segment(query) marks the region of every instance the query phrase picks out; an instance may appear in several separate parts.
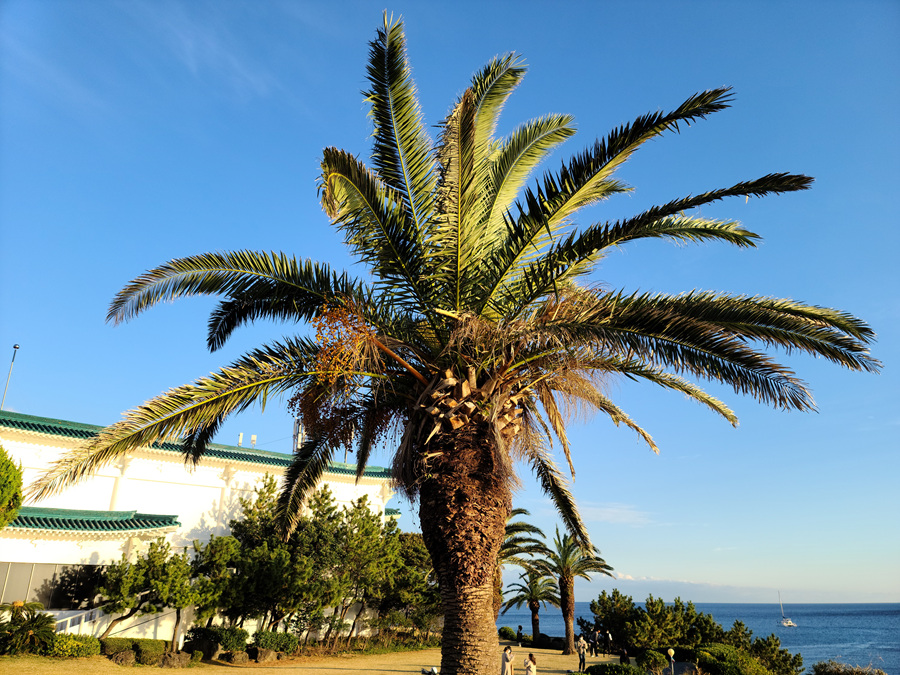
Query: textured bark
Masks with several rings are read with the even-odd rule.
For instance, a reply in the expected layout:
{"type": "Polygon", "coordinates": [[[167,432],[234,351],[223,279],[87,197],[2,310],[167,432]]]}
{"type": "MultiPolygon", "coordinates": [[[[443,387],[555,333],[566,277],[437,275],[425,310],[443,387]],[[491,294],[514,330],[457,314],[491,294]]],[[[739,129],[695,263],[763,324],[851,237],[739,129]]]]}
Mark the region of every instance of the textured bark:
{"type": "Polygon", "coordinates": [[[574,578],[566,577],[561,576],[558,580],[560,595],[560,608],[563,615],[565,626],[565,645],[562,653],[565,655],[576,653],[574,634],[574,578]]]}
{"type": "Polygon", "coordinates": [[[428,453],[441,453],[432,458],[420,489],[420,520],[424,542],[432,558],[439,583],[444,614],[441,675],[486,675],[495,671],[499,646],[494,614],[494,575],[497,557],[511,508],[511,496],[505,474],[495,461],[495,452],[485,425],[469,425],[456,433],[437,436],[428,446],[428,453]]]}
{"type": "Polygon", "coordinates": [[[540,620],[539,615],[540,603],[536,602],[529,602],[528,606],[531,612],[532,634],[532,643],[535,645],[541,645],[540,634],[540,620]]]}

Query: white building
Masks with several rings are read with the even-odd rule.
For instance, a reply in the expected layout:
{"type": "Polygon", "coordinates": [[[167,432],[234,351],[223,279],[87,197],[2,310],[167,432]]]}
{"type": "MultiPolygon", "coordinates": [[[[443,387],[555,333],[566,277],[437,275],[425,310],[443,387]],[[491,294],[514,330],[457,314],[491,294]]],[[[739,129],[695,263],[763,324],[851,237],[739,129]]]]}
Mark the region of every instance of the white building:
{"type": "MultiPolygon", "coordinates": [[[[267,473],[281,479],[290,461],[290,455],[244,447],[214,444],[196,467],[186,466],[178,445],[169,443],[156,447],[144,447],[114,464],[103,468],[90,478],[38,504],[26,504],[12,523],[0,531],[0,603],[16,600],[40,601],[50,610],[69,610],[52,591],[61,574],[76,567],[104,565],[141,552],[150,542],[163,535],[173,547],[191,546],[195,539],[206,543],[212,535],[228,534],[228,522],[240,514],[239,497],[249,497],[267,473]]],[[[50,464],[97,433],[103,427],[0,410],[0,443],[14,462],[22,465],[24,485],[30,485],[50,464]]],[[[388,469],[369,466],[358,482],[353,464],[332,463],[323,479],[339,505],[348,505],[365,495],[371,508],[388,517],[399,513],[385,507],[392,494],[388,469]]]]}

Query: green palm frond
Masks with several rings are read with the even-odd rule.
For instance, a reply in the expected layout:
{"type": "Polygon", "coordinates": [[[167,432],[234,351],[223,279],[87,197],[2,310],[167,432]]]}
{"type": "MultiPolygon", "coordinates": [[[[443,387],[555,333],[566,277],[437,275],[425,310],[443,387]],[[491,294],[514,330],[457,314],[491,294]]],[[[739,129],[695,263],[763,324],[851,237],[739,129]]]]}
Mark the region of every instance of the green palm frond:
{"type": "MultiPolygon", "coordinates": [[[[275,307],[271,318],[305,320],[314,316],[326,298],[338,296],[355,296],[363,293],[363,285],[346,274],[333,272],[328,265],[299,260],[283,253],[248,251],[211,253],[172,260],[137,277],[116,295],[109,309],[107,320],[116,323],[129,320],[152,306],[180,298],[201,295],[236,297],[271,296],[275,307]]],[[[248,320],[265,316],[263,308],[258,308],[259,314],[249,313],[242,318],[235,316],[229,319],[224,314],[214,331],[211,323],[210,345],[220,346],[233,328],[248,320]]]]}
{"type": "Polygon", "coordinates": [[[492,189],[488,197],[490,201],[487,223],[487,231],[493,233],[498,232],[503,225],[505,217],[519,192],[534,170],[547,156],[549,152],[575,133],[573,116],[568,115],[552,114],[527,122],[516,129],[504,140],[496,151],[492,166],[492,189]]]}
{"type": "Polygon", "coordinates": [[[475,112],[475,127],[473,141],[475,152],[479,154],[475,160],[479,164],[487,161],[489,157],[485,154],[494,135],[502,109],[508,98],[524,77],[526,69],[518,55],[511,53],[501,57],[496,57],[473,76],[471,87],[475,112]]]}
{"type": "Polygon", "coordinates": [[[477,171],[474,147],[475,121],[475,105],[472,90],[466,90],[453,110],[444,122],[438,153],[438,159],[441,169],[438,187],[439,195],[439,206],[442,217],[432,232],[432,244],[436,246],[439,256],[433,261],[438,283],[449,291],[444,302],[445,308],[457,312],[461,309],[462,280],[464,276],[478,261],[476,256],[479,252],[473,245],[476,240],[471,234],[481,218],[480,199],[487,174],[483,171],[477,171]]]}
{"type": "Polygon", "coordinates": [[[378,30],[376,39],[370,43],[369,62],[367,74],[370,86],[365,95],[371,105],[370,118],[374,124],[372,157],[374,166],[379,176],[389,187],[400,195],[408,208],[413,227],[420,235],[425,233],[433,214],[435,180],[432,145],[425,128],[415,86],[407,59],[405,39],[402,22],[395,22],[385,13],[383,27],[378,30]]]}
{"type": "Polygon", "coordinates": [[[203,450],[196,445],[204,428],[218,425],[223,417],[243,410],[256,402],[263,408],[269,396],[282,394],[302,384],[312,373],[317,347],[305,340],[294,339],[254,350],[220,371],[164,393],[125,414],[124,419],[104,429],[84,446],[75,450],[53,463],[31,486],[29,496],[34,499],[41,499],[56,493],[90,475],[103,466],[134,450],[187,436],[192,438],[191,456],[199,456],[203,450]]]}
{"type": "Polygon", "coordinates": [[[422,234],[408,217],[405,207],[398,200],[398,196],[351,154],[334,148],[326,148],[323,154],[320,193],[325,211],[344,233],[346,242],[354,253],[369,265],[380,288],[425,315],[429,315],[434,305],[433,290],[427,284],[426,256],[423,249],[422,234]]]}
{"type": "Polygon", "coordinates": [[[566,220],[579,209],[597,202],[608,194],[604,184],[618,167],[622,164],[645,142],[667,131],[678,131],[681,123],[689,125],[695,120],[704,118],[710,114],[727,108],[731,99],[730,88],[720,88],[696,94],[690,97],[674,110],[668,113],[657,112],[640,116],[632,123],[623,125],[612,132],[605,139],[596,141],[593,147],[572,158],[568,165],[563,165],[557,175],[546,173],[536,200],[543,208],[547,222],[551,227],[566,220]]]}
{"type": "Polygon", "coordinates": [[[572,533],[583,546],[590,548],[590,537],[582,521],[569,488],[568,482],[559,470],[546,450],[532,443],[527,459],[544,493],[550,497],[560,515],[567,530],[572,533]]]}
{"type": "Polygon", "coordinates": [[[302,510],[308,497],[317,487],[342,439],[335,439],[341,433],[337,432],[330,437],[311,437],[303,443],[294,455],[291,463],[285,473],[285,477],[278,496],[275,515],[283,537],[287,538],[295,530],[302,516],[302,510]]]}

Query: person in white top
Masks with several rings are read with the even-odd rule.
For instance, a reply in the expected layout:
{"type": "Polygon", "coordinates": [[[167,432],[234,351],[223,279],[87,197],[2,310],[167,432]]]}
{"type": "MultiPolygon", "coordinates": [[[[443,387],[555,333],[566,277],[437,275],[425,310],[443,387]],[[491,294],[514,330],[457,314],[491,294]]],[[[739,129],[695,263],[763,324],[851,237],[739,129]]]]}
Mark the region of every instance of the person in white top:
{"type": "Polygon", "coordinates": [[[537,675],[536,660],[534,654],[530,653],[524,662],[525,671],[525,675],[537,675]]]}
{"type": "Polygon", "coordinates": [[[512,651],[510,646],[506,646],[501,656],[501,668],[500,675],[514,675],[513,656],[512,651]]]}

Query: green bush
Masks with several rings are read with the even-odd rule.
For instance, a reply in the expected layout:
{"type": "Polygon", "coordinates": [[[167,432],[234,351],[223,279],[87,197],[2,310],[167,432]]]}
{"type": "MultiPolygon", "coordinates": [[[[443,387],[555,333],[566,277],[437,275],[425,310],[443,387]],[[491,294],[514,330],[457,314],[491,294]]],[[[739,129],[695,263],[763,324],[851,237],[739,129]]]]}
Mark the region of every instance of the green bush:
{"type": "Polygon", "coordinates": [[[770,675],[768,671],[751,656],[745,652],[729,645],[721,644],[700,645],[696,651],[697,665],[701,670],[710,675],[770,675]]]}
{"type": "Polygon", "coordinates": [[[170,643],[168,641],[149,639],[133,639],[132,644],[135,651],[136,660],[138,664],[154,666],[159,664],[170,643]]]}
{"type": "Polygon", "coordinates": [[[620,664],[606,662],[589,666],[585,672],[589,675],[646,675],[645,671],[635,666],[620,664]]]}
{"type": "Polygon", "coordinates": [[[285,653],[293,653],[297,649],[299,642],[298,637],[293,634],[284,632],[266,631],[259,631],[254,634],[254,642],[257,647],[285,653]]]}
{"type": "Polygon", "coordinates": [[[132,649],[134,640],[130,638],[105,638],[100,640],[101,650],[102,654],[110,657],[122,652],[127,651],[132,649]]]}
{"type": "Polygon", "coordinates": [[[194,650],[191,655],[191,663],[198,663],[202,661],[203,657],[203,652],[200,650],[194,650]]]}
{"type": "Polygon", "coordinates": [[[504,640],[511,641],[516,641],[516,632],[512,628],[507,626],[504,626],[499,629],[498,633],[500,638],[504,640]]]}
{"type": "Polygon", "coordinates": [[[43,606],[39,603],[12,602],[0,606],[0,654],[46,654],[52,646],[55,635],[56,622],[53,616],[40,612],[43,606]],[[8,612],[10,616],[9,621],[3,621],[2,617],[8,612]]]}
{"type": "Polygon", "coordinates": [[[656,651],[651,650],[647,650],[636,657],[635,661],[636,665],[645,671],[649,671],[653,673],[661,673],[669,665],[669,661],[666,656],[656,651]]]}
{"type": "Polygon", "coordinates": [[[194,626],[188,632],[185,638],[189,641],[201,640],[220,644],[225,651],[244,651],[249,637],[249,633],[243,629],[235,627],[223,628],[225,627],[204,627],[194,626]]]}
{"type": "Polygon", "coordinates": [[[813,675],[885,675],[885,671],[877,669],[872,666],[852,666],[831,660],[824,662],[819,662],[813,665],[812,670],[813,675]]]}
{"type": "Polygon", "coordinates": [[[53,643],[49,650],[49,655],[55,657],[87,657],[100,654],[101,648],[100,641],[93,636],[87,635],[56,634],[54,638],[53,643]]]}

